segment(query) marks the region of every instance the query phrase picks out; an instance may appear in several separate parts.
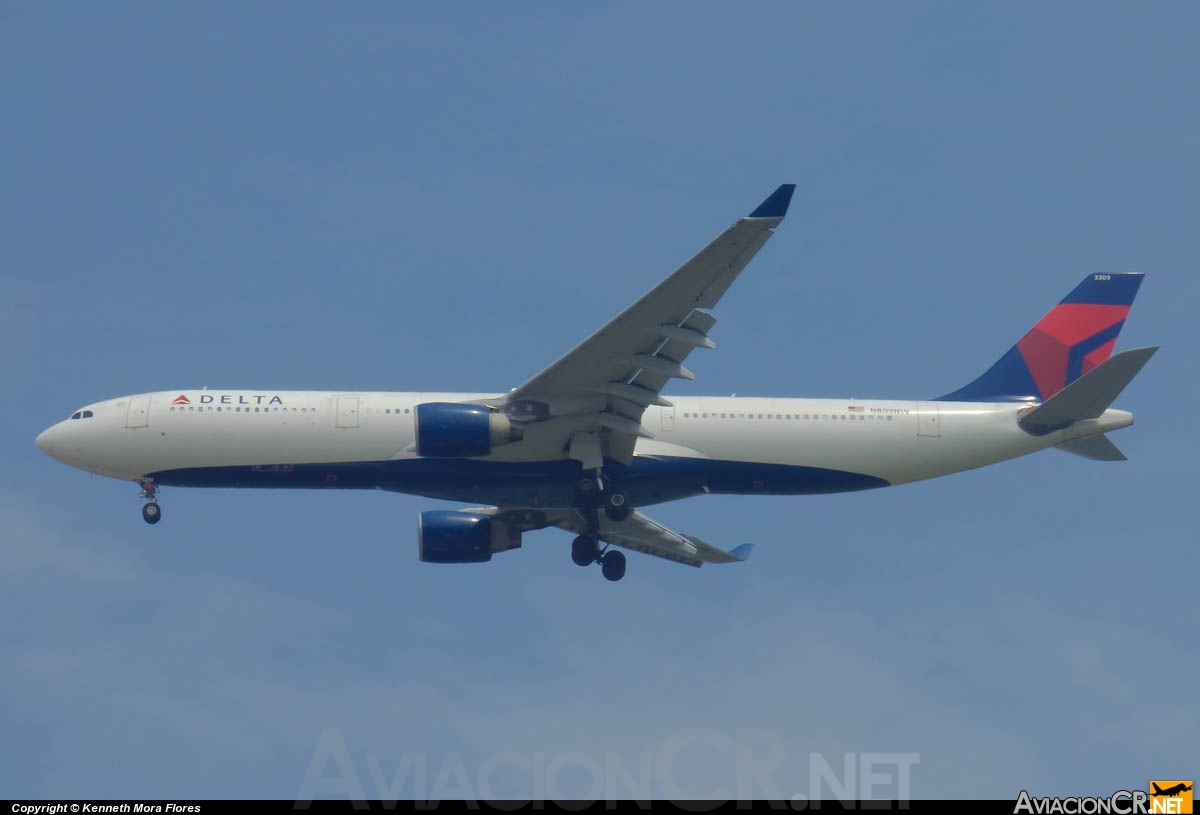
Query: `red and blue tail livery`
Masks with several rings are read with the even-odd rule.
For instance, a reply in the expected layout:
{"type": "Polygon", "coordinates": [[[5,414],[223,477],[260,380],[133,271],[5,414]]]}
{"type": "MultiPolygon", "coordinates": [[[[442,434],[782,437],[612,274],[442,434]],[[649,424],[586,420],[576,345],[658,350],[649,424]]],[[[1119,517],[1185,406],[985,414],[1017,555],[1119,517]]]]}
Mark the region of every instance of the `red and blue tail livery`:
{"type": "Polygon", "coordinates": [[[1091,274],[1048,313],[982,376],[955,392],[939,397],[937,401],[998,402],[1011,401],[1045,401],[1110,357],[1144,275],[1140,273],[1091,274]]]}

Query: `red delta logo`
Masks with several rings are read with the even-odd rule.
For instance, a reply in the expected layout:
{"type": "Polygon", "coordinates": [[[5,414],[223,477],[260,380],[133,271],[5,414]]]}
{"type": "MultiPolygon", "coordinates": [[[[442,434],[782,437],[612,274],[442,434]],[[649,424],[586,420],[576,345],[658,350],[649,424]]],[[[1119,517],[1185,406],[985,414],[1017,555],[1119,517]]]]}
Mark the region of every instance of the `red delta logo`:
{"type": "Polygon", "coordinates": [[[190,401],[186,395],[181,394],[174,399],[171,403],[172,406],[179,405],[186,405],[191,404],[190,401]]]}

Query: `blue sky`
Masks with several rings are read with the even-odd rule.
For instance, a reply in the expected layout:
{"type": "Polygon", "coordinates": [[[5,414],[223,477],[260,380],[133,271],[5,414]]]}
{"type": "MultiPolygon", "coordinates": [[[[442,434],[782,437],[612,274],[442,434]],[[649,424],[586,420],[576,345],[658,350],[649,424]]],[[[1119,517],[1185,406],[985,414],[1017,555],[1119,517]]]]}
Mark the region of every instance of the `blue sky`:
{"type": "MultiPolygon", "coordinates": [[[[654,795],[704,796],[745,779],[745,755],[779,759],[769,776],[779,795],[832,796],[812,786],[811,767],[866,753],[913,754],[912,798],[1106,794],[1195,773],[1197,643],[1195,496],[1200,114],[1194,102],[1200,14],[1191,3],[1121,4],[520,4],[514,5],[40,4],[1,11],[0,384],[8,396],[0,495],[0,725],[6,733],[0,785],[11,797],[296,797],[323,743],[325,777],[357,779],[372,798],[418,755],[426,794],[466,796],[544,794],[547,774],[565,796],[588,796],[595,767],[672,759],[652,779],[654,795]],[[519,385],[644,292],[784,181],[799,185],[788,219],[717,308],[716,349],[689,360],[697,381],[672,384],[670,393],[931,398],[972,380],[1087,273],[1144,271],[1147,276],[1117,347],[1163,346],[1118,402],[1137,422],[1113,436],[1130,461],[1104,465],[1053,451],[944,479],[861,494],[804,498],[706,497],[650,508],[651,517],[722,545],[759,544],[748,564],[695,570],[631,554],[627,579],[614,585],[570,563],[567,533],[541,531],[487,565],[450,567],[417,562],[416,515],[450,503],[386,494],[163,490],[164,522],[144,525],[135,486],[74,471],[40,454],[33,436],[87,402],[127,393],[179,388],[503,390],[519,385]]],[[[416,769],[394,786],[401,798],[420,794],[416,769]]]]}

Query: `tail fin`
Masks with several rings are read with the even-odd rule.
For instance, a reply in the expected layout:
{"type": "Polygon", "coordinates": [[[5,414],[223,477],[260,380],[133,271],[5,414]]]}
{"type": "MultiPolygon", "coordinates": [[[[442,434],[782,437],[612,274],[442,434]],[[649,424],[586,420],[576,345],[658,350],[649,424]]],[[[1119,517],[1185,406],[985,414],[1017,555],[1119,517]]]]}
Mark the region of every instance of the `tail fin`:
{"type": "Polygon", "coordinates": [[[936,401],[964,401],[987,402],[1014,401],[1044,401],[1109,358],[1144,276],[1140,273],[1090,274],[984,374],[963,388],[940,397],[936,401]]]}

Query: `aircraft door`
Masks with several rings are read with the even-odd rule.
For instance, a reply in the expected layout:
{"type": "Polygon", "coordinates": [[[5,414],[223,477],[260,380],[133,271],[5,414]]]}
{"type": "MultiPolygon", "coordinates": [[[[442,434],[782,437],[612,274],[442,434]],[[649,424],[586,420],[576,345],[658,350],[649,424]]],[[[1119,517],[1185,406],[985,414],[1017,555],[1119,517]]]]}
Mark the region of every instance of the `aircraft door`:
{"type": "Polygon", "coordinates": [[[933,437],[940,437],[940,416],[938,404],[919,404],[917,406],[918,436],[933,437]]]}
{"type": "Polygon", "coordinates": [[[132,397],[129,402],[125,426],[128,428],[148,427],[148,415],[151,399],[150,397],[132,397]]]}
{"type": "Polygon", "coordinates": [[[356,397],[338,397],[337,402],[337,426],[341,428],[354,428],[359,426],[359,399],[356,397]]]}
{"type": "Polygon", "coordinates": [[[661,429],[665,431],[673,431],[675,428],[675,424],[674,407],[667,406],[661,408],[661,429]]]}

